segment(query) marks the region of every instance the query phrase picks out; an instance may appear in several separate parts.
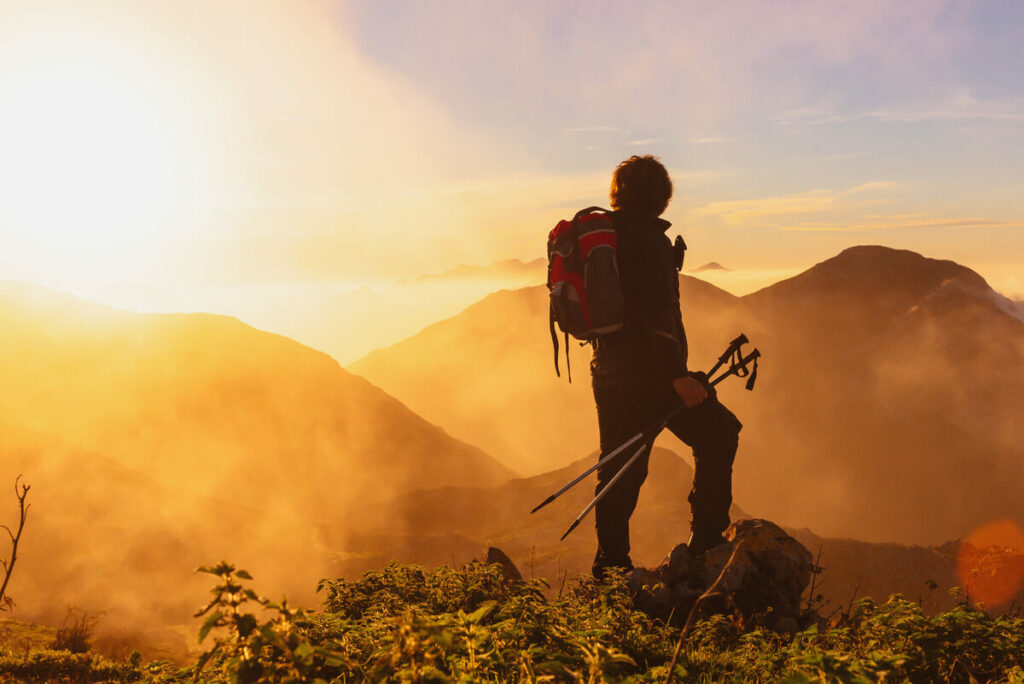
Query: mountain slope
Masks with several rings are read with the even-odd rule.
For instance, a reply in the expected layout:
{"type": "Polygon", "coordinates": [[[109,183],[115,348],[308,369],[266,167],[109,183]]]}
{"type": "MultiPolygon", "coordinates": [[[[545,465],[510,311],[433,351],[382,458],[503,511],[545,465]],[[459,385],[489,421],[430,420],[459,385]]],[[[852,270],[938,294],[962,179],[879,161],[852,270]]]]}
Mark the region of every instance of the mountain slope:
{"type": "MultiPolygon", "coordinates": [[[[353,556],[336,567],[335,571],[351,576],[378,567],[390,559],[432,565],[448,563],[453,555],[461,562],[479,554],[485,545],[496,545],[509,554],[515,563],[540,577],[557,578],[564,570],[571,574],[588,573],[596,546],[592,515],[563,542],[558,539],[593,497],[596,477],[592,476],[534,515],[529,511],[593,463],[596,453],[567,466],[535,476],[515,479],[495,487],[450,487],[414,492],[385,508],[357,534],[341,532],[327,537],[332,545],[353,550],[353,556]]],[[[655,564],[676,544],[688,538],[689,505],[686,498],[692,481],[692,468],[671,451],[655,447],[651,457],[649,475],[631,523],[632,556],[637,563],[655,564]]],[[[734,518],[748,517],[735,505],[731,513],[734,518]]]]}
{"type": "Polygon", "coordinates": [[[495,486],[515,475],[479,449],[454,439],[360,377],[350,374],[325,354],[224,317],[208,315],[146,315],[126,313],[33,286],[5,282],[0,285],[0,485],[6,489],[20,472],[31,486],[31,510],[11,591],[22,615],[60,625],[68,604],[104,613],[100,628],[107,643],[143,644],[148,653],[182,653],[187,643],[169,624],[192,636],[191,615],[206,583],[193,575],[195,567],[228,558],[266,577],[281,590],[314,601],[308,592],[342,548],[327,548],[318,530],[327,524],[344,529],[358,527],[369,510],[418,488],[473,484],[495,486]]]}
{"type": "MultiPolygon", "coordinates": [[[[560,353],[561,379],[555,376],[552,345],[547,326],[548,298],[544,285],[518,290],[502,290],[486,297],[457,316],[438,322],[404,342],[373,352],[348,368],[382,387],[390,388],[418,413],[474,444],[486,444],[488,451],[523,473],[539,473],[564,465],[573,455],[596,447],[597,429],[589,378],[589,350],[570,339],[572,384],[566,376],[564,347],[560,353]]],[[[721,316],[733,308],[737,298],[701,280],[684,276],[680,279],[685,305],[701,313],[697,316],[704,325],[720,325],[721,316]]],[[[725,338],[694,337],[691,357],[705,363],[716,355],[735,333],[725,338]]]]}
{"type": "Polygon", "coordinates": [[[0,422],[60,438],[65,442],[101,453],[168,483],[245,502],[254,498],[320,519],[343,514],[345,501],[361,495],[370,487],[381,487],[383,495],[416,487],[478,482],[499,483],[513,474],[478,449],[454,439],[366,381],[340,368],[330,357],[282,337],[261,332],[230,318],[208,315],[142,315],[116,311],[43,290],[9,285],[0,290],[0,375],[5,381],[0,399],[0,422]],[[276,479],[288,481],[289,487],[264,493],[263,483],[276,479]]]}
{"type": "MultiPolygon", "coordinates": [[[[735,474],[736,497],[759,514],[793,526],[811,525],[825,535],[930,544],[966,535],[975,527],[998,517],[1024,521],[1024,425],[1019,418],[1024,402],[1024,325],[978,274],[954,263],[881,247],[851,248],[797,276],[739,299],[686,276],[680,279],[684,320],[691,344],[690,367],[707,368],[728,339],[743,330],[764,354],[757,392],[747,394],[735,380],[720,387],[720,395],[745,423],[735,474]]],[[[350,367],[460,436],[482,446],[520,471],[529,473],[564,464],[571,453],[594,448],[597,436],[584,352],[573,348],[577,380],[572,386],[553,378],[546,326],[547,306],[543,287],[491,295],[466,311],[392,347],[369,355],[350,367]],[[430,363],[414,373],[415,360],[427,358],[430,363]]]]}

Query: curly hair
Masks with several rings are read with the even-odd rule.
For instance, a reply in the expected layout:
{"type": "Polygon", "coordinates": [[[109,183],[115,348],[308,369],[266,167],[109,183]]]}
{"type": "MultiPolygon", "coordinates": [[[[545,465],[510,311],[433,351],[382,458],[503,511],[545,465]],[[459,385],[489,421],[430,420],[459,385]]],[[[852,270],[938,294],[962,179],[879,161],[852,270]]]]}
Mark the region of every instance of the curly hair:
{"type": "Polygon", "coordinates": [[[612,208],[617,210],[624,209],[638,211],[659,217],[666,208],[672,196],[673,187],[667,171],[656,157],[650,155],[640,156],[634,155],[618,165],[613,175],[610,190],[610,199],[612,208]]]}

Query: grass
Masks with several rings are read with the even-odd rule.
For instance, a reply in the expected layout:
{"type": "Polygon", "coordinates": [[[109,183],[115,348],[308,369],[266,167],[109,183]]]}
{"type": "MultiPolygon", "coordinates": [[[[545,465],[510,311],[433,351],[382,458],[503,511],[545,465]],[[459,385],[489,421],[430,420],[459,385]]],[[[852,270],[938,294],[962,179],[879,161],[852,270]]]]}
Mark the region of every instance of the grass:
{"type": "MultiPolygon", "coordinates": [[[[496,566],[472,564],[458,570],[393,564],[354,581],[335,579],[321,581],[322,609],[313,613],[268,600],[251,589],[249,576],[226,562],[203,569],[216,581],[199,636],[208,647],[195,667],[182,668],[163,662],[143,664],[138,657],[120,663],[87,654],[40,650],[5,651],[0,657],[0,681],[136,681],[297,682],[348,682],[394,680],[421,682],[519,681],[664,682],[679,632],[635,611],[622,576],[600,584],[585,576],[569,582],[559,594],[551,597],[543,581],[508,582],[496,566]]],[[[929,618],[916,603],[896,597],[881,605],[865,599],[855,603],[846,622],[825,632],[812,628],[791,636],[762,630],[743,631],[726,615],[699,622],[682,650],[672,675],[674,681],[853,682],[887,681],[1024,682],[1024,619],[992,616],[965,605],[929,618]]]]}

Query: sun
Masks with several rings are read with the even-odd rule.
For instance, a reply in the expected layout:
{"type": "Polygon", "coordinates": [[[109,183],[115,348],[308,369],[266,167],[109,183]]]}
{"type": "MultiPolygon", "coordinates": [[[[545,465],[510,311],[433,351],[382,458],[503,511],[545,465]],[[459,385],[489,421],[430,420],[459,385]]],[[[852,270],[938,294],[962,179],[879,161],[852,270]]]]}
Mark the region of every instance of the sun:
{"type": "Polygon", "coordinates": [[[78,58],[49,61],[17,70],[0,81],[0,231],[55,252],[82,255],[125,255],[158,238],[179,219],[190,181],[188,150],[168,108],[174,102],[160,96],[156,74],[151,79],[118,65],[78,58]]]}

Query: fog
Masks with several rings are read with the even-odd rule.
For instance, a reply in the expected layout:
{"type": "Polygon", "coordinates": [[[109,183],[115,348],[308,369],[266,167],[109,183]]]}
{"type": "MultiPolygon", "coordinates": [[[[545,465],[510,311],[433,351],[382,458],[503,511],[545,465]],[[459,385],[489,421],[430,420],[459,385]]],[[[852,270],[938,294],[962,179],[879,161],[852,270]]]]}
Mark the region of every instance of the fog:
{"type": "MultiPolygon", "coordinates": [[[[111,654],[140,647],[148,654],[184,658],[194,646],[194,612],[210,583],[193,569],[225,558],[253,572],[260,592],[314,606],[317,579],[377,567],[391,558],[458,563],[480,554],[484,543],[504,540],[522,565],[528,548],[532,570],[549,574],[582,568],[593,530],[582,530],[570,546],[546,545],[551,520],[538,527],[518,523],[535,491],[515,484],[507,501],[497,487],[517,474],[548,473],[595,451],[597,434],[587,366],[589,350],[570,344],[574,383],[554,376],[544,286],[499,291],[415,336],[343,369],[328,355],[221,315],[134,315],[26,285],[0,286],[1,461],[10,484],[23,473],[33,504],[12,586],[15,618],[59,625],[70,605],[101,614],[97,644],[111,654]],[[451,509],[455,518],[439,522],[438,511],[451,509]]],[[[735,501],[746,514],[833,537],[934,544],[969,536],[1001,519],[1021,527],[1021,408],[1024,404],[1024,323],[1004,311],[980,278],[966,269],[901,252],[864,248],[743,298],[685,276],[681,286],[692,368],[707,368],[734,334],[743,330],[765,354],[754,393],[733,380],[721,385],[720,398],[745,422],[734,478],[735,501]]],[[[684,535],[689,475],[676,467],[640,500],[641,548],[650,562],[684,535]]],[[[0,517],[10,523],[16,501],[0,494],[0,517]]],[[[667,435],[658,441],[688,458],[686,447],[667,435]]]]}
{"type": "MultiPolygon", "coordinates": [[[[757,390],[747,393],[736,380],[721,385],[720,397],[745,423],[734,475],[735,500],[750,513],[827,535],[879,541],[938,543],[966,535],[995,518],[1024,519],[1020,411],[1024,403],[1024,325],[992,304],[992,293],[978,275],[948,262],[926,260],[910,252],[863,247],[797,277],[739,299],[691,277],[681,279],[683,314],[690,340],[690,368],[708,368],[729,340],[742,330],[763,352],[757,390]]],[[[572,344],[574,384],[555,377],[546,320],[546,290],[542,287],[496,294],[460,315],[388,350],[377,352],[350,367],[456,435],[481,446],[521,473],[539,473],[560,466],[598,445],[586,350],[572,344]],[[447,383],[459,388],[455,395],[438,395],[436,388],[447,383]]],[[[687,448],[666,434],[660,442],[687,455],[687,448]]]]}
{"type": "Polygon", "coordinates": [[[180,656],[193,631],[190,612],[203,601],[205,579],[192,577],[196,566],[227,559],[251,570],[270,595],[285,592],[309,605],[317,579],[330,574],[333,560],[347,549],[326,544],[326,529],[358,528],[378,505],[411,488],[471,483],[495,484],[514,474],[474,447],[454,440],[360,378],[343,371],[332,358],[285,338],[254,330],[233,319],[206,315],[143,315],[120,312],[33,287],[8,284],[0,288],[0,376],[4,381],[0,400],[0,461],[11,484],[20,472],[32,487],[30,517],[10,592],[18,603],[15,617],[59,624],[68,605],[104,612],[99,625],[112,649],[122,632],[142,632],[148,649],[172,649],[180,656]]]}

